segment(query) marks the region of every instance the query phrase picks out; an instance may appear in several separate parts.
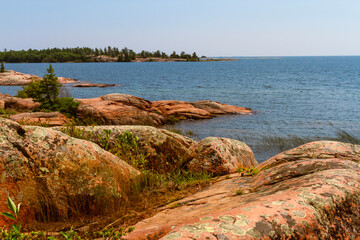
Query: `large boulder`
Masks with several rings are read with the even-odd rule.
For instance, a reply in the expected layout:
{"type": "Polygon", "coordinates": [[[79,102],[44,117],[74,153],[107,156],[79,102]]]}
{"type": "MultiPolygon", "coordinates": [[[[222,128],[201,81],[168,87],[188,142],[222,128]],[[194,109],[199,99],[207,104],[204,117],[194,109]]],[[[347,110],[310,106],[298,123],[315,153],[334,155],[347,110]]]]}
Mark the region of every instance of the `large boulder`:
{"type": "MultiPolygon", "coordinates": [[[[140,173],[129,165],[110,153],[105,151],[94,143],[70,137],[53,129],[31,126],[24,127],[10,120],[0,119],[0,212],[7,211],[7,196],[11,197],[16,203],[22,202],[20,221],[27,222],[38,220],[53,220],[64,219],[79,214],[106,213],[111,207],[114,201],[119,201],[131,180],[135,178],[140,173]]],[[[0,217],[0,226],[12,223],[8,219],[0,217]]]]}
{"type": "Polygon", "coordinates": [[[81,119],[91,119],[96,121],[100,124],[109,125],[157,125],[164,123],[164,118],[159,114],[151,112],[151,102],[141,98],[125,94],[109,94],[101,97],[89,99],[75,99],[80,102],[77,112],[81,119]]]}
{"type": "Polygon", "coordinates": [[[123,135],[127,132],[131,133],[134,137],[138,138],[138,147],[140,151],[146,158],[148,162],[148,167],[159,172],[166,172],[178,169],[184,164],[191,160],[194,156],[197,145],[197,142],[191,139],[164,129],[161,129],[149,126],[130,126],[125,125],[121,126],[106,126],[84,127],[78,127],[83,132],[84,136],[88,136],[96,143],[101,144],[101,139],[105,138],[105,130],[109,131],[109,141],[112,148],[120,135],[123,135]],[[102,138],[98,138],[99,134],[102,138]]]}
{"type": "Polygon", "coordinates": [[[36,125],[57,126],[62,126],[66,124],[69,120],[68,118],[59,112],[32,112],[28,113],[21,113],[13,115],[10,116],[10,119],[22,124],[27,125],[36,125]]]}
{"type": "Polygon", "coordinates": [[[360,146],[356,145],[325,141],[312,143],[282,153],[258,166],[262,171],[256,176],[241,177],[239,173],[223,177],[216,183],[203,191],[165,207],[158,214],[135,225],[135,231],[128,235],[128,239],[257,239],[354,239],[360,236],[360,176],[359,153],[360,146]],[[303,151],[309,150],[309,154],[303,151]]]}
{"type": "Polygon", "coordinates": [[[258,164],[251,149],[244,143],[240,141],[232,139],[215,137],[209,137],[199,141],[195,157],[187,164],[187,168],[192,171],[207,171],[212,173],[215,175],[223,175],[232,173],[236,172],[240,168],[250,168],[254,167],[258,164]]]}

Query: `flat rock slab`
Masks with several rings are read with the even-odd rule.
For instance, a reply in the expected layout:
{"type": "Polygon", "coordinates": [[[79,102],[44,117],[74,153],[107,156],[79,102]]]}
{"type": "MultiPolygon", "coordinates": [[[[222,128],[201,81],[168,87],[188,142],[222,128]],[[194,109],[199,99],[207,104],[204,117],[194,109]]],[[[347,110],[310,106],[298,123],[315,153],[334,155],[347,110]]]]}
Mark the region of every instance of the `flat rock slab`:
{"type": "MultiPolygon", "coordinates": [[[[319,146],[318,151],[336,152],[340,149],[348,148],[347,157],[343,154],[341,158],[330,156],[319,158],[304,157],[300,159],[295,156],[284,161],[278,161],[254,176],[242,177],[238,173],[222,177],[216,183],[205,190],[165,207],[158,214],[135,225],[135,231],[128,235],[127,239],[354,239],[360,235],[360,167],[357,157],[359,153],[360,146],[327,141],[312,143],[308,146],[319,146]]],[[[278,160],[284,155],[289,156],[286,152],[276,156],[278,160]]],[[[306,146],[302,146],[298,149],[306,149],[306,146]]],[[[290,153],[297,150],[293,149],[290,153]]]]}
{"type": "MultiPolygon", "coordinates": [[[[41,79],[41,77],[34,75],[27,74],[18,72],[12,70],[8,70],[4,73],[0,73],[0,85],[15,86],[24,85],[28,85],[32,81],[41,79]]],[[[62,84],[71,83],[77,82],[77,80],[69,78],[62,77],[58,77],[58,82],[62,84]]]]}

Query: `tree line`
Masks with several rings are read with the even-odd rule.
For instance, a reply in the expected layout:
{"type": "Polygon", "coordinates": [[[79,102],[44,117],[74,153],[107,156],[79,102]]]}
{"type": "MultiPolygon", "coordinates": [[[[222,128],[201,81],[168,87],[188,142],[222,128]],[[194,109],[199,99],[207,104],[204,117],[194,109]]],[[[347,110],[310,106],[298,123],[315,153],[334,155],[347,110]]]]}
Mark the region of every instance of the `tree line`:
{"type": "Polygon", "coordinates": [[[19,51],[3,49],[0,53],[0,62],[3,61],[9,63],[38,63],[45,62],[49,63],[56,62],[92,62],[96,61],[96,57],[103,56],[107,56],[113,58],[119,62],[130,62],[138,58],[161,58],[166,59],[170,58],[179,59],[183,59],[187,61],[199,61],[199,58],[195,52],[192,54],[188,54],[183,51],[179,54],[174,51],[169,55],[159,50],[152,52],[142,50],[141,52],[137,53],[131,49],[125,48],[121,49],[109,46],[104,48],[90,48],[86,47],[68,48],[51,48],[39,50],[30,49],[26,50],[17,50],[19,51]]]}

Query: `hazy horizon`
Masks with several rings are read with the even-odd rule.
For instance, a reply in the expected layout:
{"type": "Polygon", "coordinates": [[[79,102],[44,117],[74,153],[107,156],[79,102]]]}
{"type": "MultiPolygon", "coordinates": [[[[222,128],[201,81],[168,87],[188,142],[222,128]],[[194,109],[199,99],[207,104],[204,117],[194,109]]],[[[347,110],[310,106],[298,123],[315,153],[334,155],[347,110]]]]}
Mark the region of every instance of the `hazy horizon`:
{"type": "Polygon", "coordinates": [[[188,0],[176,1],[156,0],[152,1],[138,0],[131,1],[107,0],[100,2],[92,0],[55,0],[51,1],[39,0],[35,1],[19,0],[0,0],[3,20],[0,41],[0,49],[17,50],[72,47],[87,47],[96,48],[110,46],[119,48],[128,47],[137,52],[142,50],[153,51],[160,50],[169,53],[173,51],[197,52],[199,56],[203,55],[217,57],[275,57],[298,56],[360,56],[360,31],[356,30],[360,22],[360,1],[354,0],[339,1],[335,0],[327,0],[292,2],[281,0],[270,1],[264,0],[251,1],[239,0],[228,0],[224,1],[206,0],[192,1],[188,0]]]}

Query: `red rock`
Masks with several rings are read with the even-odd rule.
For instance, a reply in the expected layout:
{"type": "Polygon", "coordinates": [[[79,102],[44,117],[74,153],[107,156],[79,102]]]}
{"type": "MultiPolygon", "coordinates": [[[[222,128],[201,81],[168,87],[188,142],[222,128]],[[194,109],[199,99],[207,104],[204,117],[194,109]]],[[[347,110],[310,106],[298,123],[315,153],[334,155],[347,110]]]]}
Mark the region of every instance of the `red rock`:
{"type": "Polygon", "coordinates": [[[0,94],[1,107],[5,109],[13,109],[17,110],[30,111],[34,110],[40,106],[41,104],[37,102],[35,102],[31,99],[25,99],[13,97],[9,95],[5,94],[5,95],[0,94]]]}
{"type": "Polygon", "coordinates": [[[153,109],[154,109],[160,112],[168,118],[171,116],[175,117],[179,119],[206,119],[214,117],[209,113],[210,112],[195,107],[191,104],[187,102],[171,100],[167,101],[154,101],[152,104],[153,109]]]}
{"type": "Polygon", "coordinates": [[[23,113],[12,115],[11,114],[10,119],[19,123],[26,125],[37,125],[58,126],[62,126],[66,124],[69,120],[67,117],[62,114],[58,112],[31,112],[29,113],[23,113]]]}
{"type": "Polygon", "coordinates": [[[84,119],[91,119],[96,121],[101,124],[112,125],[159,125],[164,123],[164,119],[161,115],[151,112],[151,102],[144,99],[129,95],[125,94],[109,94],[98,98],[86,99],[76,99],[81,103],[77,111],[80,117],[84,119]]]}
{"type": "Polygon", "coordinates": [[[251,149],[244,143],[233,139],[214,137],[209,137],[204,139],[199,142],[195,157],[187,164],[187,168],[192,171],[201,171],[205,170],[210,172],[216,175],[223,175],[233,173],[240,168],[250,168],[254,167],[258,164],[251,149]]]}
{"type": "Polygon", "coordinates": [[[360,236],[360,169],[359,160],[360,146],[333,142],[326,141],[312,143],[284,152],[258,166],[263,170],[258,175],[247,177],[242,177],[237,173],[220,178],[218,182],[204,190],[177,202],[174,209],[174,203],[163,208],[158,214],[135,225],[135,231],[128,235],[127,239],[273,239],[354,239],[360,236]]]}
{"type": "MultiPolygon", "coordinates": [[[[52,129],[32,126],[23,127],[10,120],[0,119],[0,212],[8,211],[6,198],[10,196],[16,203],[21,203],[21,215],[20,220],[25,224],[43,218],[51,217],[51,219],[66,219],[77,212],[85,214],[94,213],[100,213],[105,210],[103,202],[106,199],[108,205],[115,192],[122,194],[124,187],[128,186],[130,180],[138,176],[139,172],[115,156],[105,151],[95,144],[91,142],[70,137],[58,131],[52,129]],[[101,201],[97,202],[95,196],[101,196],[101,201]]],[[[0,217],[0,226],[14,223],[4,217],[0,217]]]]}
{"type": "Polygon", "coordinates": [[[199,106],[207,110],[205,110],[195,107],[193,103],[169,100],[170,101],[157,101],[151,102],[141,98],[125,94],[109,94],[101,97],[90,99],[76,99],[81,102],[78,111],[79,116],[84,119],[89,118],[96,120],[101,124],[116,125],[161,125],[167,123],[173,123],[180,120],[187,119],[206,119],[211,118],[219,114],[231,113],[244,114],[249,114],[253,112],[249,109],[207,101],[199,102],[199,106]]]}

